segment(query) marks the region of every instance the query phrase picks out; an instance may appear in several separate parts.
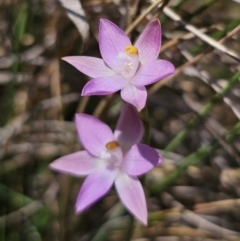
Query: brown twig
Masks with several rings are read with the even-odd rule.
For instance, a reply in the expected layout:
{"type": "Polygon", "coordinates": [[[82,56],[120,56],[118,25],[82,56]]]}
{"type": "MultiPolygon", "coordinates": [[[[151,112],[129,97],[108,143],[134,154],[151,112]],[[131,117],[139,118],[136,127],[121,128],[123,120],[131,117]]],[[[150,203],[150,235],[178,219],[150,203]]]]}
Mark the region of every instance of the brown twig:
{"type": "MultiPolygon", "coordinates": [[[[152,86],[151,87],[148,91],[149,96],[150,95],[153,94],[157,91],[167,83],[171,81],[174,77],[181,73],[185,68],[195,63],[201,59],[201,58],[207,54],[211,53],[213,50],[213,48],[207,48],[203,53],[199,54],[193,58],[176,69],[175,74],[164,79],[163,80],[156,83],[152,86]]],[[[237,32],[240,30],[240,28],[239,26],[237,27],[231,31],[224,37],[220,40],[217,42],[222,43],[227,39],[231,37],[237,32]]]]}
{"type": "Polygon", "coordinates": [[[170,9],[171,8],[165,7],[163,11],[165,14],[173,20],[178,22],[182,24],[189,32],[191,32],[198,37],[203,41],[214,48],[226,54],[239,62],[240,62],[240,56],[236,53],[220,43],[220,42],[213,39],[207,35],[201,32],[195,27],[192,25],[185,23],[180,16],[170,9]]]}
{"type": "Polygon", "coordinates": [[[125,31],[125,32],[128,36],[136,27],[146,16],[148,14],[155,8],[162,4],[163,2],[163,0],[157,0],[156,2],[152,4],[144,11],[143,12],[133,23],[129,26],[128,27],[125,31]]]}

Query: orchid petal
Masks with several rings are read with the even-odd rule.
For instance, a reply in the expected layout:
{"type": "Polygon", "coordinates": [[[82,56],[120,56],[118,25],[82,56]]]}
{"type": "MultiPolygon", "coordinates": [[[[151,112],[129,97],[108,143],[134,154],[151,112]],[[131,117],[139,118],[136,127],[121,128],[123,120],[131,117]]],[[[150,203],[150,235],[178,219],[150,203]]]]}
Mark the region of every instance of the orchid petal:
{"type": "Polygon", "coordinates": [[[74,176],[80,177],[81,176],[85,176],[92,172],[95,169],[94,164],[94,159],[97,159],[92,156],[86,151],[79,151],[77,152],[63,156],[59,158],[50,164],[50,168],[55,171],[57,171],[70,174],[74,176]]]}
{"type": "Polygon", "coordinates": [[[114,132],[114,135],[115,139],[120,145],[124,154],[131,146],[140,142],[143,136],[143,132],[144,132],[142,123],[135,109],[129,104],[125,104],[122,109],[121,114],[118,121],[117,126],[114,132]]]}
{"type": "Polygon", "coordinates": [[[118,55],[120,52],[124,52],[125,48],[127,45],[131,45],[131,42],[127,35],[124,33],[122,29],[121,29],[113,23],[108,20],[104,19],[100,19],[99,34],[99,45],[101,54],[104,61],[113,69],[118,68],[120,65],[120,59],[118,59],[118,55]]]}
{"type": "Polygon", "coordinates": [[[62,58],[62,59],[72,65],[77,69],[83,73],[93,78],[96,78],[102,76],[108,76],[113,74],[113,71],[108,67],[106,65],[102,59],[93,57],[77,56],[70,56],[62,58]]]}
{"type": "Polygon", "coordinates": [[[135,75],[132,79],[132,83],[137,86],[143,86],[151,84],[157,81],[167,77],[175,72],[175,68],[172,63],[166,60],[162,60],[160,59],[158,60],[153,60],[141,66],[137,73],[135,75]]]}
{"type": "Polygon", "coordinates": [[[116,169],[114,170],[104,169],[103,168],[93,172],[86,178],[78,195],[76,203],[76,212],[79,213],[86,209],[87,208],[102,197],[104,195],[108,192],[112,185],[116,177],[118,170],[116,169]]]}
{"type": "Polygon", "coordinates": [[[130,83],[124,87],[121,91],[121,95],[122,99],[129,103],[133,105],[137,108],[138,111],[141,111],[144,107],[146,103],[147,96],[147,92],[145,87],[143,86],[134,86],[134,85],[130,83]]]}
{"type": "Polygon", "coordinates": [[[160,159],[159,154],[152,148],[146,145],[142,144],[138,144],[133,146],[132,147],[124,156],[124,159],[122,165],[122,170],[129,174],[130,175],[134,176],[138,176],[143,174],[147,172],[153,168],[159,163],[160,159]]]}
{"type": "Polygon", "coordinates": [[[116,190],[117,190],[119,197],[128,210],[141,222],[145,225],[147,225],[147,211],[146,202],[144,194],[143,189],[140,182],[136,177],[132,177],[127,174],[123,172],[119,172],[117,177],[115,181],[116,190]]]}
{"type": "Polygon", "coordinates": [[[115,75],[111,76],[106,76],[97,78],[89,81],[84,87],[82,91],[82,96],[97,95],[106,95],[111,94],[121,89],[127,84],[127,80],[126,80],[122,77],[118,75],[115,75]]]}
{"type": "Polygon", "coordinates": [[[81,142],[87,151],[88,151],[93,155],[97,157],[101,157],[102,153],[106,151],[107,150],[105,146],[110,141],[114,140],[113,134],[109,126],[92,116],[85,114],[76,114],[75,116],[75,120],[79,138],[81,142]]]}
{"type": "Polygon", "coordinates": [[[160,23],[156,18],[149,23],[138,38],[135,44],[133,45],[138,48],[139,54],[139,59],[142,64],[144,64],[151,60],[155,60],[158,56],[160,51],[161,43],[161,28],[160,23]]]}

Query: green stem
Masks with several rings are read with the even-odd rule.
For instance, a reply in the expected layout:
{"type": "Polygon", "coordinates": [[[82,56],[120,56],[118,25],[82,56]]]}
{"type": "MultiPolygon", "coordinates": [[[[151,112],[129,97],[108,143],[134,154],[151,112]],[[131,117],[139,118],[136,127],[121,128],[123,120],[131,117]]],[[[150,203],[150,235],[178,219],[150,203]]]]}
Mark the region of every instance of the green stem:
{"type": "MultiPolygon", "coordinates": [[[[180,165],[173,171],[164,178],[151,185],[150,192],[153,194],[158,194],[165,189],[174,183],[179,177],[183,175],[189,166],[197,165],[198,164],[211,155],[220,147],[220,143],[216,140],[212,141],[208,146],[201,147],[195,152],[191,154],[182,160],[180,165]]],[[[223,137],[226,140],[228,140],[228,142],[232,142],[239,137],[240,133],[240,123],[238,122],[237,124],[228,131],[227,131],[223,137]]]]}
{"type": "Polygon", "coordinates": [[[150,146],[150,127],[149,118],[148,109],[146,105],[140,113],[140,117],[143,123],[144,129],[144,135],[143,140],[144,140],[143,142],[148,145],[150,146]]]}
{"type": "Polygon", "coordinates": [[[127,216],[123,216],[125,217],[121,217],[113,219],[112,219],[103,224],[98,230],[94,237],[90,240],[95,241],[103,241],[108,240],[108,237],[111,232],[112,231],[118,229],[125,229],[131,225],[129,221],[129,217],[127,216]]]}
{"type": "Polygon", "coordinates": [[[20,7],[20,8],[16,17],[16,20],[13,27],[13,31],[12,38],[13,46],[16,57],[16,58],[11,69],[13,74],[13,78],[7,86],[5,100],[5,108],[4,112],[5,114],[3,120],[3,124],[5,124],[11,119],[13,112],[14,97],[16,90],[17,85],[16,82],[16,74],[18,73],[20,65],[20,51],[19,46],[26,28],[28,15],[28,3],[24,2],[20,7]]]}
{"type": "Polygon", "coordinates": [[[199,112],[198,115],[191,119],[191,120],[187,125],[185,129],[179,132],[177,136],[171,141],[165,149],[165,153],[164,153],[166,156],[166,153],[174,150],[186,137],[189,131],[198,125],[204,117],[208,116],[207,115],[214,106],[221,100],[222,100],[222,97],[231,90],[234,85],[239,82],[240,75],[240,71],[239,71],[232,77],[227,86],[220,91],[220,93],[216,93],[210,102],[209,102],[204,106],[202,108],[199,112]]]}
{"type": "Polygon", "coordinates": [[[128,228],[126,236],[126,240],[131,241],[132,239],[132,237],[134,229],[134,219],[132,215],[129,215],[130,221],[129,220],[130,224],[128,228]]]}

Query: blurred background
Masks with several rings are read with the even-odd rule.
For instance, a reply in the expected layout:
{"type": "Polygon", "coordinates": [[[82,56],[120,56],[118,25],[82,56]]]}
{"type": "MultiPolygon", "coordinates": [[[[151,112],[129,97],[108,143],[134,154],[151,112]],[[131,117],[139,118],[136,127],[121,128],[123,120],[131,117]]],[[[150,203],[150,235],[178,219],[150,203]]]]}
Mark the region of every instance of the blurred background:
{"type": "Polygon", "coordinates": [[[6,0],[0,3],[0,241],[102,241],[119,241],[132,240],[136,241],[225,240],[240,240],[240,62],[240,0],[234,0],[157,0],[27,0],[6,0]],[[73,120],[75,112],[84,112],[98,117],[114,128],[123,103],[118,93],[108,97],[93,96],[89,98],[80,96],[82,88],[89,79],[74,68],[61,60],[61,57],[72,55],[100,56],[98,45],[98,27],[100,18],[109,19],[125,30],[133,42],[149,21],[154,18],[159,18],[162,25],[162,49],[159,57],[170,61],[176,66],[176,74],[148,87],[149,93],[147,103],[150,121],[151,145],[164,155],[164,162],[146,176],[144,183],[149,213],[149,226],[144,227],[134,220],[121,205],[113,188],[106,196],[81,215],[75,215],[74,210],[75,199],[83,180],[52,172],[49,168],[49,163],[61,156],[80,149],[73,120]]]}

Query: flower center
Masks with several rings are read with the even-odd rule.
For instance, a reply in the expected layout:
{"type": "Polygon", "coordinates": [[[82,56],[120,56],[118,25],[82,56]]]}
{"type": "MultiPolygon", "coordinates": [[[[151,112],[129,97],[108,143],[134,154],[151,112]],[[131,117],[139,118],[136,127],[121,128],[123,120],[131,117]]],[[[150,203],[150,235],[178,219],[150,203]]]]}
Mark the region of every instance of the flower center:
{"type": "Polygon", "coordinates": [[[119,68],[115,69],[115,72],[127,79],[130,80],[135,74],[138,68],[139,64],[138,50],[135,46],[129,45],[127,45],[124,50],[123,52],[119,52],[117,58],[118,56],[119,62],[119,68]]]}
{"type": "Polygon", "coordinates": [[[128,44],[125,48],[125,52],[130,55],[138,54],[138,50],[135,46],[129,45],[128,44]]]}
{"type": "Polygon", "coordinates": [[[119,145],[120,144],[116,141],[112,141],[108,142],[105,146],[109,151],[111,151],[118,147],[119,145]]]}

